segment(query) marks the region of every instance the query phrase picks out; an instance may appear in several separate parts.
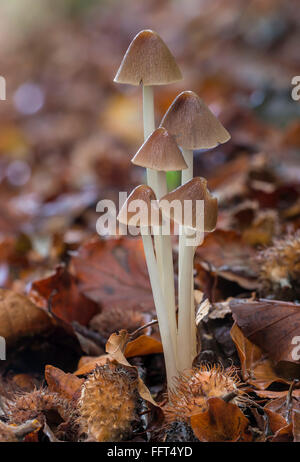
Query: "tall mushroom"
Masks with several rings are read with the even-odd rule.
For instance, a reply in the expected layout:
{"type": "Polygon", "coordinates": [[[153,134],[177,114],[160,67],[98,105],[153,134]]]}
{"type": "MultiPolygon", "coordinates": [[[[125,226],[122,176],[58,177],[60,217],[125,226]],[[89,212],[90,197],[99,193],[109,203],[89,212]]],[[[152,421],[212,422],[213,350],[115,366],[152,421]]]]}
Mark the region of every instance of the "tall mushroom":
{"type": "MultiPolygon", "coordinates": [[[[211,231],[215,228],[217,219],[217,199],[213,198],[207,189],[207,182],[204,178],[196,177],[161,198],[159,202],[159,206],[162,210],[162,214],[172,219],[180,225],[202,233],[211,231]],[[197,215],[198,211],[197,205],[197,201],[204,201],[204,211],[203,220],[199,222],[197,215]],[[181,205],[182,213],[178,214],[174,214],[174,209],[169,205],[174,201],[178,201],[181,205]],[[186,217],[186,206],[189,200],[191,205],[190,216],[186,217]]],[[[177,356],[178,363],[177,364],[180,372],[191,367],[194,353],[193,339],[196,333],[195,318],[191,316],[192,312],[190,308],[192,305],[192,292],[190,286],[190,282],[192,278],[194,253],[195,249],[195,245],[187,245],[187,241],[181,261],[181,277],[179,281],[179,311],[178,315],[177,356]]]]}
{"type": "Polygon", "coordinates": [[[146,185],[141,185],[134,189],[121,209],[118,216],[118,221],[123,224],[129,226],[133,225],[140,228],[151,286],[159,325],[165,360],[168,386],[170,389],[172,386],[172,379],[177,376],[176,360],[174,348],[172,340],[174,334],[172,334],[167,311],[159,277],[158,269],[153,247],[151,232],[151,227],[153,224],[157,225],[158,209],[156,211],[157,206],[156,197],[152,189],[146,185]]]}
{"type": "MultiPolygon", "coordinates": [[[[169,49],[157,33],[151,30],[143,30],[136,35],[129,46],[124,56],[120,66],[114,79],[116,83],[129,84],[137,86],[141,84],[143,88],[143,109],[144,139],[146,140],[155,128],[154,103],[153,86],[173,83],[182,79],[182,75],[174,58],[169,49]]],[[[147,181],[149,186],[153,188],[156,193],[156,176],[152,169],[147,169],[147,181]]]]}
{"type": "MultiPolygon", "coordinates": [[[[188,165],[188,169],[182,172],[182,185],[193,178],[193,149],[212,149],[218,145],[226,142],[230,139],[230,135],[220,122],[196,93],[189,91],[184,91],[177,96],[165,114],[161,122],[161,126],[164,126],[170,134],[174,136],[177,143],[182,149],[184,157],[188,165]]],[[[182,276],[182,269],[183,255],[185,251],[185,239],[183,234],[179,240],[179,282],[182,276]]],[[[192,313],[194,311],[194,299],[191,306],[192,313]]],[[[196,340],[196,336],[193,340],[195,352],[196,340]]],[[[193,291],[193,278],[191,281],[191,291],[193,291]]]]}
{"type": "MultiPolygon", "coordinates": [[[[187,165],[179,148],[173,138],[169,134],[165,128],[160,127],[151,134],[140,148],[131,161],[137,165],[153,170],[157,172],[157,197],[158,199],[167,193],[166,171],[180,171],[186,169],[187,165]]],[[[170,235],[161,234],[161,239],[162,243],[161,247],[157,249],[157,257],[164,269],[162,273],[162,286],[169,317],[172,332],[175,335],[173,339],[175,351],[176,351],[176,312],[175,299],[174,276],[173,258],[172,251],[172,244],[170,235]]]]}
{"type": "MultiPolygon", "coordinates": [[[[136,35],[130,44],[124,56],[120,66],[114,79],[116,83],[129,84],[137,86],[141,84],[143,89],[143,112],[144,140],[146,140],[155,129],[154,97],[153,86],[173,83],[182,79],[182,75],[174,58],[169,49],[157,33],[151,30],[143,30],[136,35]]],[[[157,171],[147,167],[147,183],[154,191],[159,197],[157,171]]],[[[155,249],[157,257],[161,254],[162,242],[159,236],[154,236],[155,249]]],[[[163,264],[158,260],[159,271],[162,279],[163,276],[163,264]]]]}

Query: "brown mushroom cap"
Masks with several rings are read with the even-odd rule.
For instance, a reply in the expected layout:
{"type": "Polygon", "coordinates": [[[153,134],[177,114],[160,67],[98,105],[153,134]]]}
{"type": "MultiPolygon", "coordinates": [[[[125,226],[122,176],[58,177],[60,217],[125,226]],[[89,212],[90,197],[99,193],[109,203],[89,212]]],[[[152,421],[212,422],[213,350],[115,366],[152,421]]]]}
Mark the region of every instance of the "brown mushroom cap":
{"type": "Polygon", "coordinates": [[[186,149],[207,149],[215,147],[219,144],[227,142],[230,138],[230,135],[220,122],[201,99],[193,91],[184,91],[177,96],[165,114],[161,122],[161,126],[164,126],[175,139],[178,145],[186,149]]]}
{"type": "Polygon", "coordinates": [[[178,81],[182,79],[182,75],[174,58],[170,51],[158,34],[151,30],[143,30],[136,35],[127,50],[116,75],[114,81],[118,83],[137,85],[141,83],[145,86],[169,84],[178,81]]]}
{"type": "Polygon", "coordinates": [[[140,185],[133,190],[120,210],[117,218],[120,223],[124,225],[131,225],[130,221],[136,214],[140,212],[140,221],[134,226],[141,227],[148,227],[158,223],[153,221],[153,217],[155,220],[155,209],[159,222],[159,213],[158,206],[155,206],[156,202],[156,197],[154,191],[149,186],[145,185],[140,185]],[[129,211],[130,205],[133,201],[143,201],[143,209],[141,210],[129,211]]]}
{"type": "Polygon", "coordinates": [[[204,200],[204,232],[214,231],[216,225],[218,208],[217,199],[212,197],[212,196],[207,188],[207,182],[206,178],[196,177],[162,197],[159,202],[159,206],[164,214],[182,226],[186,222],[184,215],[184,201],[188,200],[192,201],[192,227],[197,230],[196,211],[196,200],[204,200]],[[165,199],[170,203],[175,200],[179,200],[182,205],[182,217],[177,217],[173,210],[165,204],[165,199]]]}
{"type": "Polygon", "coordinates": [[[188,168],[183,156],[174,139],[167,131],[164,127],[160,127],[153,132],[147,139],[132,159],[132,164],[159,171],[179,171],[188,168]]]}

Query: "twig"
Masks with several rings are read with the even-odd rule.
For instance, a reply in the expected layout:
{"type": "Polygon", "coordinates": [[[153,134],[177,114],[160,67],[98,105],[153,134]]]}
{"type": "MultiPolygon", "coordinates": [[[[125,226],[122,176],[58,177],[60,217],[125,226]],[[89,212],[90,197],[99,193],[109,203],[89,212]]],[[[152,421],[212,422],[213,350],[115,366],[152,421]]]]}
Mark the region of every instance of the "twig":
{"type": "Polygon", "coordinates": [[[156,324],[158,324],[158,320],[156,319],[154,320],[153,320],[140,327],[130,334],[130,338],[132,339],[133,338],[141,331],[156,324]]]}

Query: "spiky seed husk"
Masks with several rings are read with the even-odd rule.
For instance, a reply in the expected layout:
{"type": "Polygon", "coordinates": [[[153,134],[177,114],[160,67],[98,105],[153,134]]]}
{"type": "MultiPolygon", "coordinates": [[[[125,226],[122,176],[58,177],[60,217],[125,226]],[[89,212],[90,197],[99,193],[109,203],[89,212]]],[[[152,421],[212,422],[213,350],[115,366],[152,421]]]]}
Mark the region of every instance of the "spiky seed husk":
{"type": "Polygon", "coordinates": [[[294,301],[300,299],[300,231],[297,231],[294,235],[289,234],[283,239],[274,240],[273,245],[261,252],[258,257],[259,269],[260,273],[259,275],[260,295],[266,297],[271,297],[277,299],[294,301]]]}
{"type": "Polygon", "coordinates": [[[106,442],[121,441],[129,437],[133,429],[133,423],[137,418],[137,413],[139,400],[138,389],[138,378],[136,373],[132,369],[114,362],[110,362],[102,366],[96,368],[83,385],[78,407],[79,409],[79,422],[81,430],[81,434],[85,436],[88,441],[106,442]]]}
{"type": "Polygon", "coordinates": [[[76,407],[58,394],[42,388],[28,393],[17,393],[12,400],[8,401],[5,406],[5,416],[10,424],[20,425],[29,420],[37,419],[41,423],[47,421],[47,416],[52,416],[56,422],[55,429],[53,428],[54,434],[64,440],[73,441],[77,438],[76,407]],[[63,429],[59,428],[63,424],[63,429]]]}
{"type": "Polygon", "coordinates": [[[238,392],[237,388],[239,381],[235,368],[223,369],[221,365],[212,366],[204,364],[199,367],[195,368],[176,379],[174,388],[169,393],[169,403],[164,407],[164,411],[167,424],[183,421],[188,423],[191,416],[207,410],[207,399],[214,397],[222,397],[231,392],[238,392]]]}

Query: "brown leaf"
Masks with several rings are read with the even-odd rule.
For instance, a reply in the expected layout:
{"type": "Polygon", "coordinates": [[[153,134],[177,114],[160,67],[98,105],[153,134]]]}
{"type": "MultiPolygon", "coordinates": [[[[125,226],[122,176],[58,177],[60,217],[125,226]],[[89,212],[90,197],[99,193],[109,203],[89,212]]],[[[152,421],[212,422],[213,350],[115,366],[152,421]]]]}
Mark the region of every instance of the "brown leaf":
{"type": "Polygon", "coordinates": [[[127,343],[124,354],[125,357],[128,358],[136,356],[141,356],[160,353],[163,353],[162,343],[153,337],[145,335],[142,335],[127,343]]]}
{"type": "Polygon", "coordinates": [[[44,332],[52,326],[52,322],[50,316],[31,302],[26,296],[16,293],[10,290],[0,289],[0,336],[5,338],[7,346],[10,346],[20,339],[27,336],[32,336],[44,332]]]}
{"type": "Polygon", "coordinates": [[[66,373],[59,369],[50,365],[46,365],[45,370],[45,378],[48,385],[50,391],[55,392],[59,394],[63,397],[69,400],[76,400],[79,398],[82,384],[84,383],[84,379],[81,379],[75,376],[74,374],[66,373]]]}
{"type": "MultiPolygon", "coordinates": [[[[277,382],[288,384],[291,382],[277,375],[270,360],[266,358],[262,350],[245,337],[243,333],[235,322],[231,330],[231,336],[236,346],[240,360],[243,378],[244,380],[253,385],[260,390],[264,390],[269,387],[272,383],[277,382]]],[[[260,396],[268,396],[261,393],[260,396]]]]}
{"type": "Polygon", "coordinates": [[[257,288],[257,275],[253,260],[255,254],[255,250],[244,242],[239,234],[233,231],[229,231],[219,229],[207,235],[202,245],[197,248],[195,256],[195,263],[198,263],[208,271],[214,272],[225,279],[236,282],[242,287],[250,290],[257,288]]]}
{"type": "Polygon", "coordinates": [[[264,410],[268,417],[270,428],[273,434],[275,434],[280,430],[287,426],[288,425],[284,417],[281,415],[265,407],[264,410]]]}
{"type": "Polygon", "coordinates": [[[197,438],[202,442],[219,442],[252,441],[252,435],[248,429],[249,421],[235,404],[231,403],[227,403],[223,400],[219,398],[211,398],[207,400],[208,410],[191,417],[191,426],[197,438]]]}
{"type": "Polygon", "coordinates": [[[85,356],[81,358],[78,364],[78,369],[73,374],[77,376],[86,375],[90,373],[98,366],[104,365],[106,362],[112,359],[111,355],[107,354],[105,354],[98,357],[95,357],[85,356]]]}
{"type": "MultiPolygon", "coordinates": [[[[129,364],[124,355],[124,353],[128,339],[128,333],[123,329],[119,334],[114,333],[110,337],[106,345],[106,352],[111,355],[112,358],[121,364],[126,365],[124,366],[134,367],[129,364]]],[[[142,398],[151,403],[155,406],[159,406],[153,399],[150,392],[142,380],[138,378],[139,382],[138,389],[140,394],[142,398]]]]}
{"type": "MultiPolygon", "coordinates": [[[[107,360],[115,359],[123,364],[124,358],[128,358],[136,356],[141,356],[150,354],[163,353],[161,342],[150,336],[142,335],[132,341],[128,341],[129,337],[126,331],[122,330],[122,335],[118,337],[118,334],[112,334],[117,337],[110,338],[110,341],[108,348],[115,352],[112,354],[108,354],[95,357],[83,356],[79,362],[77,372],[76,370],[75,375],[85,375],[92,372],[97,366],[105,364],[107,360]],[[116,342],[116,344],[110,342],[116,342]]],[[[126,365],[128,364],[126,360],[125,364],[126,365]]]]}
{"type": "Polygon", "coordinates": [[[97,304],[89,299],[83,294],[80,291],[75,277],[70,274],[64,266],[58,266],[54,274],[47,278],[36,281],[32,284],[31,290],[29,294],[30,298],[39,306],[47,309],[50,297],[51,299],[51,312],[57,317],[68,323],[76,321],[82,325],[87,325],[91,318],[98,312],[98,308],[97,304]]]}
{"type": "Polygon", "coordinates": [[[298,410],[294,410],[292,414],[292,422],[293,428],[294,442],[300,442],[300,411],[298,410]]]}
{"type": "MultiPolygon", "coordinates": [[[[274,436],[269,438],[272,441],[292,441],[293,437],[293,426],[292,424],[294,417],[295,412],[300,412],[300,404],[298,400],[294,395],[294,390],[293,395],[288,401],[286,397],[278,398],[274,400],[269,401],[264,408],[264,411],[268,417],[269,426],[274,436]]],[[[297,429],[294,430],[297,432],[297,429]]]]}
{"type": "Polygon", "coordinates": [[[230,308],[232,311],[234,320],[235,320],[245,336],[253,343],[269,354],[270,358],[277,362],[284,361],[300,364],[300,360],[294,359],[293,352],[296,346],[292,342],[294,337],[300,334],[300,305],[285,302],[264,300],[252,301],[241,299],[233,299],[230,303],[230,308]]]}
{"type": "Polygon", "coordinates": [[[19,374],[16,374],[12,379],[13,383],[17,385],[17,387],[18,387],[27,392],[33,391],[37,385],[38,384],[31,375],[23,373],[19,374]]]}
{"type": "Polygon", "coordinates": [[[111,239],[103,241],[97,238],[89,241],[80,248],[77,255],[73,257],[71,262],[73,274],[78,278],[82,291],[93,300],[101,304],[102,308],[122,306],[123,309],[132,308],[138,308],[144,311],[154,310],[153,299],[149,279],[146,266],[142,242],[141,239],[132,239],[128,238],[116,239],[111,239]]]}
{"type": "Polygon", "coordinates": [[[278,430],[274,435],[269,438],[271,442],[288,442],[292,441],[292,424],[289,424],[284,427],[278,430]]]}
{"type": "MultiPolygon", "coordinates": [[[[256,390],[255,392],[259,397],[270,398],[275,398],[286,397],[289,391],[288,389],[284,391],[279,391],[261,390],[263,391],[256,390]]],[[[293,391],[293,396],[299,398],[300,398],[300,389],[297,389],[293,391]]]]}

